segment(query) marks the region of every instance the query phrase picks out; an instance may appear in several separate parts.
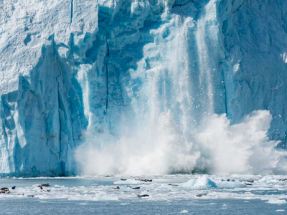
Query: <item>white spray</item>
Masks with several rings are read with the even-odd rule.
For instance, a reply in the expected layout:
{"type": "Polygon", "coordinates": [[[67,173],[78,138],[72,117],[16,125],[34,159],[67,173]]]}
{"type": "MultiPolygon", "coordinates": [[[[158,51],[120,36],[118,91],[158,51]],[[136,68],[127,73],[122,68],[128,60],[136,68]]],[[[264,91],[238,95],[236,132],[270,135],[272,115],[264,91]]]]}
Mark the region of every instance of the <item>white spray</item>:
{"type": "MultiPolygon", "coordinates": [[[[133,111],[125,122],[131,122],[130,118],[134,117],[133,123],[123,123],[119,129],[121,136],[114,136],[108,133],[96,134],[92,131],[87,131],[85,135],[85,142],[76,151],[76,158],[83,174],[88,174],[159,175],[173,173],[182,173],[203,172],[213,174],[270,174],[277,170],[282,154],[274,149],[277,142],[268,140],[267,134],[272,117],[268,111],[256,111],[245,117],[241,123],[232,125],[225,114],[220,115],[214,114],[214,89],[212,81],[215,64],[208,42],[206,35],[206,26],[215,23],[213,28],[217,26],[215,22],[216,16],[216,1],[212,0],[205,7],[205,13],[209,17],[201,17],[196,24],[191,17],[183,18],[177,15],[168,23],[158,30],[151,31],[157,38],[157,44],[147,44],[143,51],[145,56],[155,55],[155,51],[149,50],[157,50],[163,62],[154,61],[150,60],[149,64],[151,68],[147,70],[139,65],[145,64],[140,62],[137,70],[131,70],[131,78],[137,79],[142,78],[143,85],[137,96],[131,98],[131,106],[133,111]],[[171,33],[168,37],[163,39],[160,35],[168,27],[171,33]],[[190,43],[194,40],[194,48],[190,43]]],[[[132,92],[134,86],[126,86],[126,92],[132,92]]]]}

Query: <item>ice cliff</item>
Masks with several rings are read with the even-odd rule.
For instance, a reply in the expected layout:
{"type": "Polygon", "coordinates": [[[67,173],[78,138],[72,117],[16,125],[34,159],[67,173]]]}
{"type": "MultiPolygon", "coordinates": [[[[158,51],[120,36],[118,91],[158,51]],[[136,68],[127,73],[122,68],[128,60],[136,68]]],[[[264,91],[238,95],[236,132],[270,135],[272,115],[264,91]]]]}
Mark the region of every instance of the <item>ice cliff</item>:
{"type": "Polygon", "coordinates": [[[287,128],[287,88],[285,84],[287,77],[287,1],[283,0],[100,0],[0,0],[0,92],[1,96],[0,111],[0,171],[2,175],[30,176],[45,175],[68,175],[76,173],[74,154],[74,150],[85,141],[87,132],[95,138],[104,133],[108,133],[116,137],[122,134],[125,126],[138,127],[151,123],[163,112],[169,112],[184,136],[191,130],[196,130],[203,117],[212,113],[221,114],[225,113],[232,123],[238,123],[248,114],[255,110],[269,110],[273,117],[268,136],[272,139],[281,141],[280,146],[284,148],[287,128]]]}

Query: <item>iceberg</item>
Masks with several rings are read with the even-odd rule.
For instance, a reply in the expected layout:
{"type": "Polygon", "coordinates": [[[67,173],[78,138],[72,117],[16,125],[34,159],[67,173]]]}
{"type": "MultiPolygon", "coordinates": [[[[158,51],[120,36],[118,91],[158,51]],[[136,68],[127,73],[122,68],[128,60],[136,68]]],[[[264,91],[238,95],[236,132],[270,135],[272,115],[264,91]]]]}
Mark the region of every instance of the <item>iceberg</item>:
{"type": "MultiPolygon", "coordinates": [[[[0,92],[1,96],[0,111],[0,174],[4,176],[59,176],[79,174],[85,165],[86,157],[98,157],[91,162],[101,162],[102,156],[108,154],[100,171],[88,171],[96,174],[104,173],[108,170],[112,173],[156,173],[210,171],[213,166],[210,160],[210,150],[206,150],[209,140],[202,136],[201,126],[206,123],[206,118],[226,118],[230,126],[240,124],[245,120],[252,128],[255,124],[245,119],[260,110],[265,110],[256,119],[256,138],[250,139],[246,143],[255,143],[249,147],[259,149],[258,143],[285,148],[287,127],[286,102],[287,89],[284,80],[287,80],[287,2],[283,0],[272,1],[246,0],[106,0],[26,0],[24,1],[0,1],[0,92]],[[130,156],[130,150],[134,151],[136,155],[124,162],[121,169],[114,165],[114,161],[123,160],[118,156],[130,156]],[[95,154],[88,153],[85,149],[98,152],[95,154]],[[122,142],[129,143],[123,147],[119,146],[122,142]],[[150,156],[145,156],[149,151],[154,150],[150,156]],[[260,125],[261,116],[264,125],[260,125]],[[201,144],[196,144],[200,138],[201,144]],[[93,150],[88,147],[93,144],[93,150]]],[[[254,154],[244,144],[243,162],[239,162],[242,172],[252,169],[250,154],[254,154]]],[[[278,157],[272,157],[270,166],[274,167],[278,157]]],[[[218,151],[222,152],[217,143],[218,151]]],[[[231,147],[233,153],[235,148],[231,147]]]]}
{"type": "Polygon", "coordinates": [[[186,188],[202,189],[206,189],[217,188],[217,184],[211,179],[206,176],[202,176],[196,179],[190,179],[190,180],[186,182],[181,185],[182,186],[186,188]]]}
{"type": "Polygon", "coordinates": [[[243,183],[238,181],[232,180],[214,179],[214,178],[203,175],[204,176],[200,176],[197,178],[191,179],[188,181],[181,184],[179,185],[184,188],[195,189],[228,189],[243,188],[247,186],[243,183]]]}

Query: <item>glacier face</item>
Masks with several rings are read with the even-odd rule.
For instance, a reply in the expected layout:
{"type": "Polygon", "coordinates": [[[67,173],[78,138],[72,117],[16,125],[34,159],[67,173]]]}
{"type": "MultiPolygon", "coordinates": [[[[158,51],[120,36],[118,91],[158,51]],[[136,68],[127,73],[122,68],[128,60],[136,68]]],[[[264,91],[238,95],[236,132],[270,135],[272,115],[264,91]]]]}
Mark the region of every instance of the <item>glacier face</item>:
{"type": "Polygon", "coordinates": [[[248,114],[255,110],[265,109],[270,111],[273,117],[269,135],[271,139],[280,140],[285,144],[286,120],[284,95],[287,95],[285,83],[287,56],[287,2],[283,0],[220,0],[59,0],[28,0],[24,1],[4,0],[0,6],[0,35],[1,105],[0,174],[5,175],[68,175],[77,173],[73,150],[85,141],[85,134],[87,130],[96,137],[105,133],[109,133],[116,137],[121,135],[126,125],[133,127],[143,127],[156,120],[160,113],[169,111],[182,133],[188,135],[190,130],[196,130],[204,116],[214,113],[220,114],[225,113],[232,123],[238,123],[248,114]]]}

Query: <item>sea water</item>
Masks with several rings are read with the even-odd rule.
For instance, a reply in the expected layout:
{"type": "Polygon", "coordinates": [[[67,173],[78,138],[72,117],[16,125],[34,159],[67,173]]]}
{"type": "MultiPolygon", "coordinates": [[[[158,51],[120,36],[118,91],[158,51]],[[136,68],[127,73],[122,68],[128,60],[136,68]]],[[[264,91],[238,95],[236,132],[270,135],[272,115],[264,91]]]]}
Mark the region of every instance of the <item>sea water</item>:
{"type": "Polygon", "coordinates": [[[285,214],[287,210],[286,200],[287,196],[286,191],[287,181],[284,176],[241,175],[223,176],[197,175],[166,175],[149,177],[99,176],[65,177],[48,178],[44,177],[32,178],[4,178],[0,179],[0,187],[9,187],[11,194],[0,194],[0,214],[116,214],[178,214],[182,213],[193,214],[285,214]],[[42,191],[38,186],[41,183],[49,183],[51,187],[43,187],[42,191]],[[136,179],[143,178],[153,179],[152,182],[144,182],[136,179]],[[145,198],[137,197],[144,194],[149,195],[145,198]],[[12,190],[11,186],[16,186],[16,189],[12,190]],[[131,189],[135,187],[141,187],[138,189],[131,189]],[[118,185],[120,189],[113,189],[117,187],[118,185]]]}

